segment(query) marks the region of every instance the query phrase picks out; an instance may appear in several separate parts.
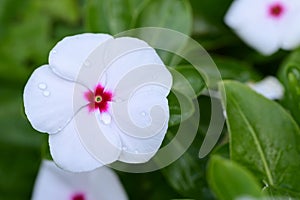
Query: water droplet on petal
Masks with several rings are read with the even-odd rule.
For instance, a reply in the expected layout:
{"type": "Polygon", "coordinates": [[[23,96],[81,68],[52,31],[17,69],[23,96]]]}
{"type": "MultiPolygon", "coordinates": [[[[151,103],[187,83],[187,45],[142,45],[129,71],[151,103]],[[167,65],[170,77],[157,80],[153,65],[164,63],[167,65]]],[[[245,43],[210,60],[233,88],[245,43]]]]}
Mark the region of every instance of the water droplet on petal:
{"type": "Polygon", "coordinates": [[[127,150],[127,147],[125,146],[122,147],[123,150],[127,150]]]}
{"type": "Polygon", "coordinates": [[[39,89],[44,90],[48,87],[47,86],[45,83],[41,83],[38,85],[39,89]]]}
{"type": "Polygon", "coordinates": [[[101,115],[101,119],[103,123],[107,125],[111,123],[111,118],[110,114],[106,113],[104,113],[101,115]]]}
{"type": "Polygon", "coordinates": [[[134,153],[137,154],[139,153],[138,150],[135,150],[134,153]]]}
{"type": "Polygon", "coordinates": [[[118,103],[125,101],[123,100],[122,99],[118,97],[118,98],[115,99],[115,102],[118,103]]]}
{"type": "Polygon", "coordinates": [[[91,64],[87,59],[84,63],[85,68],[86,67],[90,67],[91,65],[91,64]]]}
{"type": "Polygon", "coordinates": [[[44,90],[43,95],[46,97],[50,96],[50,92],[49,91],[45,91],[44,90]]]}
{"type": "Polygon", "coordinates": [[[52,50],[52,53],[55,54],[58,52],[56,50],[52,50]]]}
{"type": "Polygon", "coordinates": [[[140,113],[142,114],[141,115],[145,117],[146,116],[146,112],[144,111],[140,113]]]}

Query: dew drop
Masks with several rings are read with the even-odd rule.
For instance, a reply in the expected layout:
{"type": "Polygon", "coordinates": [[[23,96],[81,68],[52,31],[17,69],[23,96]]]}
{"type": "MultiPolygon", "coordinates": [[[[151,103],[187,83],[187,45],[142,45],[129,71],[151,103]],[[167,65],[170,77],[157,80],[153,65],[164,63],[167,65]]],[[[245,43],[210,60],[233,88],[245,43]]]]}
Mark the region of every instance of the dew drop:
{"type": "Polygon", "coordinates": [[[226,110],[223,110],[223,115],[226,120],[227,118],[227,114],[226,110]]]}
{"type": "Polygon", "coordinates": [[[52,53],[55,54],[58,52],[56,50],[52,50],[52,53]]]}
{"type": "Polygon", "coordinates": [[[45,83],[41,83],[38,85],[39,89],[44,90],[48,87],[47,86],[45,83]]]}
{"type": "Polygon", "coordinates": [[[118,103],[125,101],[123,100],[122,99],[118,97],[118,98],[115,99],[115,102],[118,103]]]}
{"type": "Polygon", "coordinates": [[[107,125],[111,123],[111,116],[107,113],[103,113],[101,117],[102,122],[107,125]]]}
{"type": "Polygon", "coordinates": [[[50,96],[50,92],[49,91],[45,91],[44,90],[43,95],[46,97],[50,96]]]}
{"type": "Polygon", "coordinates": [[[141,115],[145,117],[146,116],[146,112],[144,111],[140,113],[142,114],[141,115]]]}
{"type": "Polygon", "coordinates": [[[84,64],[85,67],[90,67],[91,63],[89,61],[85,61],[84,64]]]}
{"type": "Polygon", "coordinates": [[[123,150],[127,150],[127,147],[125,146],[122,147],[123,150]]]}
{"type": "Polygon", "coordinates": [[[136,150],[133,152],[136,154],[140,153],[136,150]]]}

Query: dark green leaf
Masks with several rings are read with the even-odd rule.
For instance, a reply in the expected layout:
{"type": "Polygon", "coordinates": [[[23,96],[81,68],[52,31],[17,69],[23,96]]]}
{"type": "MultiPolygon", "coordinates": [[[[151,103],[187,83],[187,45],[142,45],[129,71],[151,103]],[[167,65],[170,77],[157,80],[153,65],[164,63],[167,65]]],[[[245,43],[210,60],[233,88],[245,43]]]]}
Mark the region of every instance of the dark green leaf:
{"type": "Polygon", "coordinates": [[[172,73],[173,79],[173,89],[183,94],[192,99],[193,99],[200,95],[200,94],[205,87],[205,82],[200,73],[191,65],[181,65],[174,67],[170,68],[170,72],[172,73]]]}
{"type": "Polygon", "coordinates": [[[238,162],[253,172],[260,181],[271,187],[278,188],[285,191],[290,191],[290,194],[300,192],[300,173],[299,169],[300,165],[300,159],[294,159],[300,156],[300,131],[298,126],[289,114],[277,103],[267,99],[253,91],[248,87],[240,83],[232,81],[226,81],[224,84],[225,91],[222,95],[222,99],[223,103],[226,107],[227,117],[227,123],[230,135],[230,151],[231,159],[238,162]]]}
{"type": "MultiPolygon", "coordinates": [[[[252,81],[256,81],[260,79],[261,77],[248,63],[231,58],[227,58],[219,56],[213,56],[213,59],[221,75],[223,80],[227,79],[231,79],[236,80],[243,82],[252,81]]],[[[219,74],[216,74],[216,71],[208,66],[202,65],[204,66],[201,66],[210,78],[214,80],[218,80],[219,78],[219,74]]],[[[216,86],[216,84],[212,86],[216,86]]]]}
{"type": "Polygon", "coordinates": [[[178,124],[182,121],[184,121],[191,117],[194,112],[195,112],[195,108],[193,103],[192,100],[185,95],[179,92],[174,91],[170,93],[168,97],[170,113],[169,126],[173,126],[178,124]]]}
{"type": "Polygon", "coordinates": [[[162,27],[167,28],[178,31],[184,33],[188,35],[191,33],[192,25],[192,15],[190,6],[189,1],[185,0],[166,0],[162,1],[158,0],[152,0],[148,5],[141,14],[139,21],[139,27],[162,27]]]}
{"type": "Polygon", "coordinates": [[[1,200],[30,199],[32,188],[41,158],[40,148],[42,140],[42,134],[35,132],[29,124],[23,113],[22,104],[22,91],[18,89],[5,89],[1,86],[0,113],[0,125],[2,129],[0,136],[0,155],[1,159],[0,166],[0,193],[1,200]]]}
{"type": "Polygon", "coordinates": [[[232,58],[228,58],[219,56],[213,56],[213,59],[215,63],[220,71],[223,80],[226,79],[230,79],[237,80],[241,82],[253,81],[257,81],[262,78],[252,67],[251,65],[246,62],[238,60],[232,58]]]}
{"type": "MultiPolygon", "coordinates": [[[[163,174],[169,183],[176,191],[182,195],[187,198],[204,199],[208,200],[213,199],[212,193],[208,188],[205,175],[205,171],[207,162],[207,158],[199,159],[198,155],[199,149],[202,144],[203,138],[202,134],[198,133],[195,137],[191,145],[185,153],[177,160],[166,168],[162,169],[163,174]]],[[[169,129],[164,142],[170,142],[177,133],[177,129],[173,128],[169,129]]],[[[194,122],[191,120],[183,122],[188,124],[188,126],[194,126],[199,122],[194,122]]],[[[190,134],[188,131],[186,134],[190,134]]],[[[181,146],[177,148],[182,148],[181,146]]]]}

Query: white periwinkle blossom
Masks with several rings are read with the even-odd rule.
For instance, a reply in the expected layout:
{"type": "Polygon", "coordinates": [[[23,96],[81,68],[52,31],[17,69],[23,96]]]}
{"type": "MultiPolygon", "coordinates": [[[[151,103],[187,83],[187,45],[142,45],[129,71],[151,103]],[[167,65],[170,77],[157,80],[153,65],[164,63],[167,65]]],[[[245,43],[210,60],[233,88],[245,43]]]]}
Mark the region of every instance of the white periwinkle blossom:
{"type": "Polygon", "coordinates": [[[248,83],[248,84],[253,90],[269,99],[273,100],[278,99],[282,99],[284,94],[284,88],[283,86],[276,77],[270,76],[267,77],[260,81],[255,83],[248,83]]]}
{"type": "Polygon", "coordinates": [[[65,38],[56,44],[49,54],[49,64],[37,68],[30,77],[24,89],[24,104],[27,117],[35,129],[49,134],[49,140],[50,152],[55,162],[63,169],[75,172],[89,171],[104,165],[112,163],[118,160],[127,163],[144,163],[151,159],[158,150],[167,131],[169,116],[169,110],[167,98],[172,84],[172,77],[155,50],[145,42],[136,38],[126,37],[114,38],[110,35],[86,33],[65,38]]]}
{"type": "Polygon", "coordinates": [[[122,185],[119,180],[118,176],[111,169],[104,166],[95,170],[91,172],[73,173],[65,171],[59,168],[51,161],[43,160],[35,183],[32,195],[32,200],[100,200],[112,200],[110,199],[126,200],[128,199],[122,185]]]}
{"type": "Polygon", "coordinates": [[[300,45],[300,1],[298,0],[234,0],[225,17],[226,24],[236,31],[236,32],[247,44],[263,54],[268,55],[272,54],[281,48],[287,50],[293,49],[300,45]]]}

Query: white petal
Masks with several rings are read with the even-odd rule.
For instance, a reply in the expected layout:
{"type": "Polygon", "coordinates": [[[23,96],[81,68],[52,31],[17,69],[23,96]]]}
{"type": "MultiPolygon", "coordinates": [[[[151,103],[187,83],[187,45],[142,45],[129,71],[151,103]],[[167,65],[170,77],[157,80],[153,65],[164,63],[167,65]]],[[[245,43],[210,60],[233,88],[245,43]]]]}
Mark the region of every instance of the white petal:
{"type": "Polygon", "coordinates": [[[275,52],[280,48],[282,31],[280,26],[278,26],[278,22],[269,18],[266,11],[269,5],[269,1],[251,0],[238,0],[234,1],[225,18],[225,22],[236,31],[237,34],[250,46],[254,48],[261,53],[265,55],[269,55],[275,52]]]}
{"type": "Polygon", "coordinates": [[[263,95],[264,96],[269,99],[280,99],[283,97],[284,93],[284,89],[281,83],[274,77],[273,77],[270,76],[265,78],[259,82],[252,84],[248,84],[250,87],[258,93],[263,95]]]}
{"type": "Polygon", "coordinates": [[[274,28],[272,24],[258,24],[255,26],[250,26],[240,30],[237,30],[237,33],[247,44],[255,49],[261,53],[265,55],[270,55],[274,53],[279,49],[280,45],[280,38],[279,34],[276,34],[275,30],[276,32],[275,26],[274,28]]]}
{"type": "Polygon", "coordinates": [[[139,88],[131,94],[129,100],[125,101],[117,102],[112,105],[112,112],[115,122],[121,131],[126,134],[135,137],[144,138],[148,138],[153,136],[159,133],[164,126],[168,121],[169,117],[168,104],[165,97],[165,91],[166,89],[160,86],[152,85],[148,85],[143,87],[139,88]],[[141,116],[145,112],[145,117],[143,118],[134,116],[141,116]],[[137,122],[132,121],[134,118],[138,120],[137,122]],[[132,113],[136,113],[133,116],[132,113]]]}
{"type": "Polygon", "coordinates": [[[58,75],[59,73],[62,77],[75,81],[81,68],[84,64],[88,67],[89,63],[84,63],[87,58],[93,50],[105,41],[110,40],[108,39],[113,39],[112,36],[105,34],[98,34],[84,33],[86,34],[81,34],[73,36],[65,37],[64,39],[57,43],[55,47],[51,51],[49,55],[49,64],[58,75]]]}
{"type": "Polygon", "coordinates": [[[83,194],[86,199],[93,200],[99,200],[97,199],[106,200],[115,199],[122,200],[126,200],[127,196],[117,176],[113,171],[106,167],[102,167],[96,170],[91,172],[81,173],[73,173],[67,172],[57,167],[53,162],[44,160],[40,168],[35,184],[32,197],[32,200],[36,200],[71,199],[74,195],[79,194],[83,194]]]}
{"type": "MultiPolygon", "coordinates": [[[[162,142],[167,130],[169,115],[168,102],[165,96],[163,89],[159,86],[152,85],[148,85],[147,87],[142,88],[135,93],[130,99],[127,105],[128,115],[128,119],[120,121],[122,122],[117,124],[121,131],[120,136],[122,142],[123,150],[119,160],[130,163],[139,163],[148,161],[158,150],[162,142]],[[153,112],[153,107],[159,107],[161,110],[163,112],[157,115],[153,112]],[[132,126],[124,130],[124,124],[132,126]],[[145,129],[151,133],[144,135],[145,129]]],[[[116,115],[120,115],[120,109],[116,111],[116,115]]],[[[125,109],[122,105],[124,111],[126,108],[125,109]]]]}
{"type": "Polygon", "coordinates": [[[80,82],[84,82],[84,84],[90,88],[94,88],[96,84],[100,82],[103,85],[105,85],[106,89],[113,91],[116,86],[121,78],[129,72],[134,69],[144,65],[155,64],[163,65],[161,60],[153,48],[143,41],[138,39],[132,38],[125,37],[112,40],[108,40],[99,46],[92,53],[87,59],[86,62],[90,63],[90,67],[85,67],[81,69],[78,79],[80,82]]]}
{"type": "Polygon", "coordinates": [[[285,3],[288,5],[287,15],[283,22],[282,21],[282,25],[281,29],[283,30],[282,39],[282,48],[286,50],[291,50],[295,48],[300,45],[300,11],[299,13],[300,7],[300,1],[296,0],[290,0],[285,3]]]}
{"type": "Polygon", "coordinates": [[[77,113],[75,117],[71,121],[62,131],[54,135],[50,135],[49,138],[50,152],[55,162],[62,168],[66,170],[75,172],[88,171],[92,170],[105,164],[111,163],[117,160],[121,150],[120,146],[121,146],[118,136],[113,132],[102,131],[99,127],[98,121],[94,113],[89,113],[88,108],[85,107],[77,113]]]}
{"type": "Polygon", "coordinates": [[[263,9],[263,5],[262,7],[263,1],[261,0],[235,0],[231,5],[225,16],[224,20],[227,25],[234,29],[239,29],[247,25],[248,22],[255,21],[257,22],[263,15],[264,10],[263,9]]]}
{"type": "Polygon", "coordinates": [[[84,98],[84,92],[89,89],[82,86],[69,81],[63,79],[53,73],[49,66],[45,65],[36,69],[31,76],[26,85],[24,91],[24,100],[25,112],[27,116],[33,127],[37,130],[41,132],[56,133],[65,127],[67,123],[71,120],[75,113],[83,106],[87,103],[84,98]],[[76,102],[73,103],[73,99],[77,99],[76,102]]]}
{"type": "Polygon", "coordinates": [[[123,149],[119,159],[121,161],[129,163],[143,163],[149,161],[156,153],[161,145],[167,131],[168,126],[166,123],[165,125],[158,134],[150,138],[138,138],[130,136],[126,134],[120,134],[121,140],[123,145],[123,149]]]}
{"type": "MultiPolygon", "coordinates": [[[[114,91],[114,90],[122,79],[126,78],[126,76],[132,76],[129,74],[133,72],[139,68],[149,68],[154,67],[154,69],[142,69],[140,75],[144,75],[141,77],[135,77],[135,79],[149,78],[153,81],[159,82],[161,80],[165,80],[167,86],[171,89],[172,79],[170,74],[159,57],[154,49],[149,46],[141,48],[132,49],[125,51],[116,58],[110,61],[110,63],[107,67],[106,74],[107,78],[107,82],[106,84],[107,88],[114,91]],[[162,72],[165,77],[159,77],[161,71],[165,71],[166,73],[162,72]],[[151,73],[146,76],[148,72],[151,73]],[[160,69],[156,69],[158,66],[160,69]]],[[[125,41],[129,44],[133,40],[126,38],[122,40],[123,44],[125,41]]],[[[146,80],[143,82],[146,83],[146,80]]],[[[116,42],[118,45],[117,41],[116,42]]]]}

